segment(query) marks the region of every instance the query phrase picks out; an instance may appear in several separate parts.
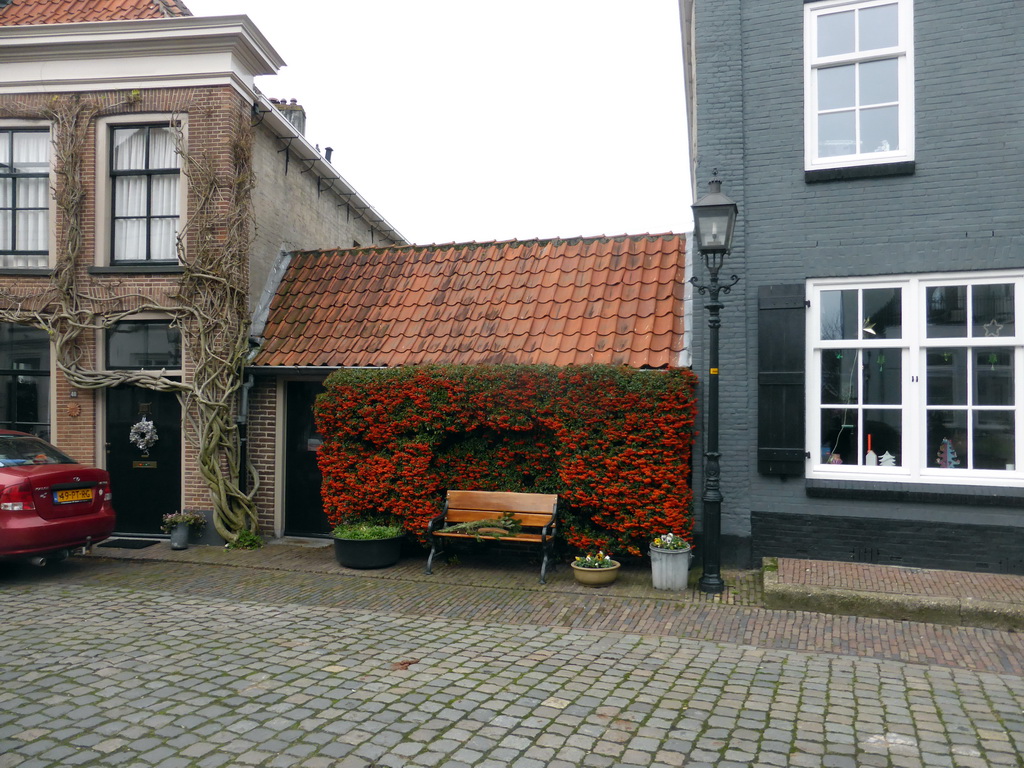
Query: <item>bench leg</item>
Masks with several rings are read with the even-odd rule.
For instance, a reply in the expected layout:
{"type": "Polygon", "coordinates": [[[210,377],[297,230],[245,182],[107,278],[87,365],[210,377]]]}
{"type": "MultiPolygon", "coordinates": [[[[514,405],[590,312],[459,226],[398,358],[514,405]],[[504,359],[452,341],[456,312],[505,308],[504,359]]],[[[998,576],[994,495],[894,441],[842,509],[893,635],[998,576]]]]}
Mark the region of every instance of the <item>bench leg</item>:
{"type": "Polygon", "coordinates": [[[546,584],[546,574],[548,569],[549,559],[549,548],[544,546],[543,551],[543,556],[541,569],[540,582],[542,584],[546,584]]]}
{"type": "Polygon", "coordinates": [[[438,547],[436,537],[431,537],[432,541],[431,550],[429,554],[425,572],[428,575],[432,575],[432,563],[435,556],[437,554],[441,551],[438,547]]]}

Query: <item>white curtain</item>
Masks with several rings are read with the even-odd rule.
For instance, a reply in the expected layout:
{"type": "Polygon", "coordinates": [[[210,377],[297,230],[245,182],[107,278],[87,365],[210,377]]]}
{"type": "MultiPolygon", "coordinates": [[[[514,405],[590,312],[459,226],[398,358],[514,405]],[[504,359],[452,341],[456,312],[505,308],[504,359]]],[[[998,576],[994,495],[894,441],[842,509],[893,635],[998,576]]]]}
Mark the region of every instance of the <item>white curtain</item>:
{"type": "MultiPolygon", "coordinates": [[[[179,175],[148,175],[120,176],[114,178],[114,260],[137,260],[146,258],[147,214],[149,234],[149,259],[154,260],[176,260],[176,239],[179,211],[179,175]]],[[[146,170],[177,169],[180,165],[172,131],[168,128],[149,127],[149,150],[147,167],[146,140],[147,128],[115,129],[112,165],[115,170],[146,170]]]]}
{"type": "Polygon", "coordinates": [[[22,178],[17,180],[17,201],[18,207],[16,227],[17,239],[14,250],[29,251],[47,251],[48,224],[48,178],[22,178]]]}
{"type": "Polygon", "coordinates": [[[113,145],[112,168],[116,170],[138,170],[145,169],[146,143],[146,128],[115,129],[113,133],[113,145]]]}
{"type": "Polygon", "coordinates": [[[150,134],[150,169],[163,169],[180,168],[180,163],[174,141],[174,135],[170,128],[161,128],[153,127],[150,134]]]}
{"type": "MultiPolygon", "coordinates": [[[[50,137],[48,132],[30,131],[13,131],[0,134],[0,168],[6,172],[40,174],[35,178],[0,179],[0,210],[0,235],[0,249],[23,251],[46,251],[48,246],[49,164],[50,137]]],[[[7,255],[2,266],[15,267],[46,267],[46,255],[27,256],[7,255]]]]}
{"type": "Polygon", "coordinates": [[[24,173],[48,173],[50,137],[48,132],[14,132],[13,139],[14,165],[17,172],[24,173]]]}
{"type": "Polygon", "coordinates": [[[13,179],[0,179],[0,250],[7,250],[11,248],[10,237],[11,239],[11,221],[12,213],[10,209],[12,201],[11,193],[13,186],[13,179]]]}

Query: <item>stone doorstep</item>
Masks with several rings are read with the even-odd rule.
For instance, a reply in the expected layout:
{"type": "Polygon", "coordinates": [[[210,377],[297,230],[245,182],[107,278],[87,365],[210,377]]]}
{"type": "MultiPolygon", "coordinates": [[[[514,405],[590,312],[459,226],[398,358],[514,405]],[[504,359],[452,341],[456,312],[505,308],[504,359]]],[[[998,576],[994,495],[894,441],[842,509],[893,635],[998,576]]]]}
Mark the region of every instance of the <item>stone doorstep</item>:
{"type": "Polygon", "coordinates": [[[778,558],[763,558],[762,570],[765,606],[770,609],[807,611],[832,614],[984,628],[1002,630],[1024,630],[1024,604],[981,599],[976,597],[925,596],[843,589],[779,582],[778,558]]]}

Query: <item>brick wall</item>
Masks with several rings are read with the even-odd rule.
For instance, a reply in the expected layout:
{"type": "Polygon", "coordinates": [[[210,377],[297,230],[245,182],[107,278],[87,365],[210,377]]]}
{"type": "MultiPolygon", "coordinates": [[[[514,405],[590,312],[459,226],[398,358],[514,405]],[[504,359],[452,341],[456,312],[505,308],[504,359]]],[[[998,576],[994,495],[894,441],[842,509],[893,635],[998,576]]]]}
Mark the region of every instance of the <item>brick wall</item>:
{"type": "Polygon", "coordinates": [[[254,300],[259,298],[274,262],[282,251],[328,248],[350,248],[355,241],[363,245],[391,243],[378,232],[371,233],[371,226],[342,197],[317,187],[326,188],[327,182],[321,184],[315,173],[302,171],[310,164],[286,153],[286,143],[262,125],[255,137],[253,164],[259,183],[254,193],[254,207],[258,224],[251,263],[250,294],[254,300]]]}
{"type": "MultiPolygon", "coordinates": [[[[97,168],[97,143],[109,140],[94,118],[86,127],[81,175],[86,193],[83,209],[83,239],[81,256],[76,266],[76,278],[82,290],[82,308],[100,313],[121,311],[140,305],[140,294],[172,306],[179,279],[177,274],[139,274],[128,270],[112,274],[94,271],[93,266],[110,264],[107,253],[97,255],[97,228],[109,228],[104,206],[97,199],[97,177],[105,176],[106,168],[97,168]],[[86,296],[101,296],[106,300],[92,303],[86,296]]],[[[124,91],[77,93],[75,98],[102,106],[97,118],[125,115],[186,115],[189,152],[209,151],[221,174],[227,173],[231,165],[230,138],[238,117],[247,115],[248,107],[232,88],[143,89],[135,100],[124,91]]],[[[75,398],[70,397],[74,389],[59,372],[54,381],[55,399],[52,415],[54,441],[78,460],[103,464],[103,456],[98,453],[98,441],[104,433],[98,406],[103,390],[78,390],[75,398]]],[[[52,103],[53,94],[0,95],[0,117],[16,119],[41,116],[52,103]]],[[[184,507],[209,507],[209,495],[199,476],[193,447],[185,443],[183,499],[184,507]]],[[[50,284],[49,276],[6,271],[0,275],[0,291],[10,291],[23,296],[42,295],[50,284]]],[[[87,332],[80,337],[84,354],[83,367],[95,368],[99,357],[96,334],[87,332]]],[[[54,207],[51,222],[60,243],[66,224],[54,207]]],[[[182,373],[187,381],[191,377],[192,363],[184,356],[182,373]]],[[[218,205],[223,213],[228,203],[222,200],[218,205]]]]}
{"type": "MultiPolygon", "coordinates": [[[[806,184],[803,166],[803,4],[786,0],[698,0],[696,9],[697,101],[697,195],[702,194],[713,168],[719,168],[726,193],[740,205],[736,244],[722,274],[739,273],[742,282],[723,300],[721,343],[723,532],[732,540],[750,539],[752,511],[774,521],[780,514],[922,522],[956,531],[968,515],[973,526],[965,532],[983,543],[1004,529],[1024,526],[1020,510],[995,505],[976,510],[956,503],[819,498],[809,497],[804,479],[759,476],[756,465],[757,383],[757,287],[801,282],[810,277],[1017,268],[1024,266],[1021,202],[1024,168],[1019,127],[1024,117],[1024,95],[1016,81],[1021,7],[1015,0],[983,0],[965,14],[963,4],[949,0],[915,2],[916,171],[915,175],[806,184]]],[[[700,296],[694,295],[694,370],[705,376],[707,335],[700,296]]],[[[786,529],[789,536],[809,536],[812,528],[786,529]]],[[[766,548],[754,540],[755,554],[782,554],[766,548]]],[[[694,270],[703,279],[707,274],[699,263],[694,270]]],[[[827,524],[812,535],[827,536],[827,524]]],[[[694,486],[700,488],[700,468],[694,486]]]]}
{"type": "Polygon", "coordinates": [[[260,485],[255,497],[260,527],[267,535],[280,534],[279,521],[276,514],[278,490],[280,479],[277,475],[277,448],[279,440],[276,378],[256,378],[249,395],[248,447],[250,460],[259,476],[260,485]]]}
{"type": "Polygon", "coordinates": [[[791,514],[755,511],[752,516],[752,524],[755,564],[767,556],[876,563],[880,564],[1001,573],[1024,574],[1024,528],[1017,526],[974,526],[969,521],[922,527],[917,521],[870,517],[848,517],[840,515],[791,514]]]}

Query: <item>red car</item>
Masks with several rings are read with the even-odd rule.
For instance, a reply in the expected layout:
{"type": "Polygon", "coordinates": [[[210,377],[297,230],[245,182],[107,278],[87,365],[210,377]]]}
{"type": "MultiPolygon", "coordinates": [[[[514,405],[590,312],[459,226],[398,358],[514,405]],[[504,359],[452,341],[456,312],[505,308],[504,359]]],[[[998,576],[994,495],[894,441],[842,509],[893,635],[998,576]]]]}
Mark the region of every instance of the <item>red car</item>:
{"type": "Polygon", "coordinates": [[[0,429],[0,560],[21,559],[43,566],[49,559],[64,560],[74,549],[90,546],[109,537],[114,529],[115,519],[108,473],[104,470],[81,465],[42,439],[32,435],[0,429]]]}

